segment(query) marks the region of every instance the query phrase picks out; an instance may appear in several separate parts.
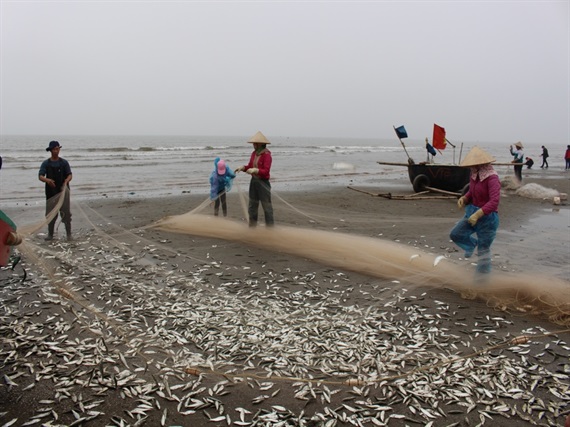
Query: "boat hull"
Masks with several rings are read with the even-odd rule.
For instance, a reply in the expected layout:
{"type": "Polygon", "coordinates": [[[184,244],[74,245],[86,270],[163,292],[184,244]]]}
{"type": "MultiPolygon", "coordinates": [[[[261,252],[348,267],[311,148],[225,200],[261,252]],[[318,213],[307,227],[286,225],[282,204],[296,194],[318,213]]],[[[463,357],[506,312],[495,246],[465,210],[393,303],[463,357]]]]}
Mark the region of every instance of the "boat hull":
{"type": "Polygon", "coordinates": [[[409,177],[415,192],[419,192],[424,191],[426,187],[430,187],[453,192],[460,192],[464,191],[469,183],[470,173],[470,168],[453,165],[429,164],[409,164],[408,169],[409,177]]]}

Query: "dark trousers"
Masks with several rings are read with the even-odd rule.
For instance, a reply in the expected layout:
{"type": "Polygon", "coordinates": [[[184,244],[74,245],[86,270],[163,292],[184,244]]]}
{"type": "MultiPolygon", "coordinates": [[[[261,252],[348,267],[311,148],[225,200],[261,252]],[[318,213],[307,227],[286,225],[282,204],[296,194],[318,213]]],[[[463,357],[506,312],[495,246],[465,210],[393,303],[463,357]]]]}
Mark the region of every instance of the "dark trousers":
{"type": "Polygon", "coordinates": [[[214,216],[218,216],[220,204],[221,204],[222,208],[223,216],[226,217],[227,215],[227,210],[226,195],[225,188],[219,192],[214,205],[214,216]]]}
{"type": "MultiPolygon", "coordinates": [[[[69,236],[71,233],[71,222],[70,195],[70,190],[68,189],[64,197],[63,203],[59,211],[59,214],[63,223],[65,224],[66,232],[69,236]]],[[[56,207],[60,199],[61,192],[46,200],[46,216],[56,207]]],[[[56,214],[53,219],[53,220],[48,223],[48,234],[53,237],[56,222],[58,215],[56,214]]]]}
{"type": "Polygon", "coordinates": [[[546,167],[547,169],[549,165],[548,164],[547,158],[545,157],[543,157],[543,161],[541,167],[541,168],[546,167]]]}
{"type": "Polygon", "coordinates": [[[263,180],[256,177],[252,177],[249,188],[249,205],[248,209],[249,219],[249,226],[257,226],[259,203],[261,203],[264,213],[266,226],[273,226],[274,222],[273,211],[271,199],[271,186],[269,180],[263,180]]]}
{"type": "Polygon", "coordinates": [[[522,182],[522,171],[523,165],[522,163],[519,165],[514,166],[514,171],[516,178],[520,181],[518,182],[522,182]]]}

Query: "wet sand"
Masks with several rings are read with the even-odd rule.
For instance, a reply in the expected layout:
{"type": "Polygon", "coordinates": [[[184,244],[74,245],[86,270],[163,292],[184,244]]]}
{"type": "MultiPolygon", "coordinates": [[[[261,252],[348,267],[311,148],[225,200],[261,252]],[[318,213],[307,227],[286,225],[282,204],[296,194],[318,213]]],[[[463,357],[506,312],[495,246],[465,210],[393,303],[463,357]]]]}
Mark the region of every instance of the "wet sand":
{"type": "MultiPolygon", "coordinates": [[[[467,300],[454,290],[374,277],[352,268],[339,268],[307,258],[233,241],[165,232],[147,226],[168,216],[181,215],[202,205],[208,195],[187,194],[153,199],[103,199],[80,203],[73,208],[75,241],[43,242],[41,233],[27,238],[22,260],[13,272],[2,270],[4,311],[2,318],[2,376],[0,422],[22,425],[35,416],[54,425],[134,425],[139,417],[144,425],[272,425],[288,419],[288,425],[414,425],[475,425],[485,418],[490,425],[562,425],[570,403],[555,393],[568,394],[570,331],[537,313],[502,311],[481,299],[467,300]],[[522,404],[534,396],[547,404],[543,414],[522,404]],[[521,334],[531,339],[517,346],[503,344],[521,334]],[[21,284],[22,266],[29,275],[21,284]]],[[[387,182],[382,185],[352,185],[375,196],[339,186],[289,192],[273,187],[276,224],[381,239],[438,256],[465,268],[466,277],[472,276],[474,267],[449,240],[449,232],[461,215],[453,199],[393,200],[375,194],[413,194],[399,183],[387,182]]],[[[525,274],[569,282],[569,205],[554,206],[552,200],[528,199],[504,190],[500,208],[501,227],[493,248],[493,269],[498,272],[525,274]]],[[[5,210],[20,225],[42,215],[43,207],[5,210]]],[[[244,223],[244,215],[238,192],[228,194],[229,220],[244,223]]],[[[546,187],[569,193],[568,177],[528,178],[546,187]]],[[[208,205],[200,214],[212,215],[213,207],[208,205]]]]}

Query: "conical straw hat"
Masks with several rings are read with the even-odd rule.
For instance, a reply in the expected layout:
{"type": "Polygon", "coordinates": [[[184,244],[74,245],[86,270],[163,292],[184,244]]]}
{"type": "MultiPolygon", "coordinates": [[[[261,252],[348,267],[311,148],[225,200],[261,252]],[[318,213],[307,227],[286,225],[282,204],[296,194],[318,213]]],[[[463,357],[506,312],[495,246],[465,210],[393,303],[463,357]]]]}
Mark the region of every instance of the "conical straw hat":
{"type": "Polygon", "coordinates": [[[520,149],[524,148],[522,142],[518,141],[518,142],[514,144],[514,145],[520,149]]]}
{"type": "Polygon", "coordinates": [[[482,149],[475,145],[469,152],[459,166],[467,167],[474,166],[491,163],[497,161],[491,155],[482,149]]]}
{"type": "Polygon", "coordinates": [[[258,131],[257,133],[248,140],[248,143],[255,143],[270,144],[270,143],[267,139],[261,132],[262,131],[258,131]]]}

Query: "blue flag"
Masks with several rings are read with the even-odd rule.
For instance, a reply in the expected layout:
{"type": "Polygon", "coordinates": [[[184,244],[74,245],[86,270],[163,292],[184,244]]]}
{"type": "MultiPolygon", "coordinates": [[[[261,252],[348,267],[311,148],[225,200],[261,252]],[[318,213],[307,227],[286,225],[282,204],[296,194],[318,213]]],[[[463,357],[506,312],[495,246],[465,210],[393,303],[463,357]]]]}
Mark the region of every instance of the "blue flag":
{"type": "Polygon", "coordinates": [[[395,131],[399,139],[403,139],[408,137],[408,135],[404,126],[403,125],[395,129],[395,131]]]}
{"type": "Polygon", "coordinates": [[[430,144],[426,142],[426,148],[428,152],[434,156],[437,154],[437,153],[433,146],[430,144]]]}

